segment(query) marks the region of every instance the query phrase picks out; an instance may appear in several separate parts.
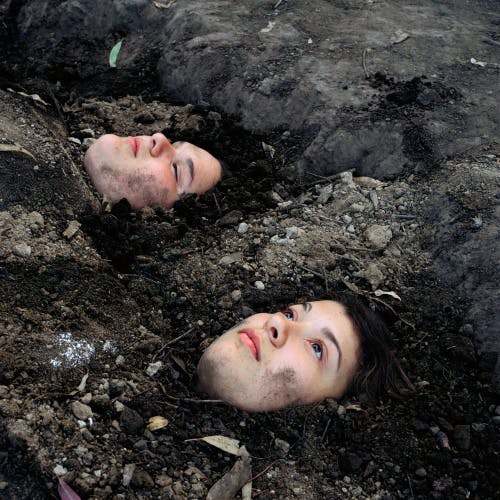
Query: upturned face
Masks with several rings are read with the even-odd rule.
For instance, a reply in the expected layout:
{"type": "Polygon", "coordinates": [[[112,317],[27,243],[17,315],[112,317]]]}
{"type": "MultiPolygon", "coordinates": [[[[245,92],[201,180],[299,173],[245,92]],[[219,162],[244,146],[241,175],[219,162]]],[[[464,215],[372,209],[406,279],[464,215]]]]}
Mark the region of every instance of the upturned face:
{"type": "Polygon", "coordinates": [[[289,307],[284,311],[273,314],[264,313],[251,316],[212,343],[202,356],[197,370],[200,387],[212,397],[218,398],[236,407],[250,412],[276,410],[290,406],[316,402],[326,397],[341,397],[349,386],[356,371],[360,357],[360,344],[358,334],[343,305],[333,301],[317,301],[289,307]]]}
{"type": "Polygon", "coordinates": [[[178,142],[171,144],[163,134],[157,133],[151,136],[121,137],[110,134],[103,135],[88,149],[84,161],[85,167],[96,189],[113,204],[126,197],[133,209],[149,206],[160,206],[169,209],[182,195],[190,193],[202,194],[209,190],[221,179],[221,164],[210,153],[187,142],[178,142]]]}

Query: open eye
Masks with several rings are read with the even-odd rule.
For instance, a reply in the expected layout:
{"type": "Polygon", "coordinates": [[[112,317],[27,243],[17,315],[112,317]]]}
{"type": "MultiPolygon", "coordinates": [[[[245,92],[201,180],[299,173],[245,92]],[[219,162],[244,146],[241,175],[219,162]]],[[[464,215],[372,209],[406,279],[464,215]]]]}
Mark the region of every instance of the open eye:
{"type": "Polygon", "coordinates": [[[312,349],[313,349],[315,356],[319,359],[317,360],[321,360],[323,356],[323,349],[324,351],[322,344],[317,342],[311,342],[310,344],[312,349]]]}
{"type": "Polygon", "coordinates": [[[282,311],[282,314],[289,320],[293,321],[294,319],[294,315],[292,310],[290,309],[286,309],[282,311]]]}

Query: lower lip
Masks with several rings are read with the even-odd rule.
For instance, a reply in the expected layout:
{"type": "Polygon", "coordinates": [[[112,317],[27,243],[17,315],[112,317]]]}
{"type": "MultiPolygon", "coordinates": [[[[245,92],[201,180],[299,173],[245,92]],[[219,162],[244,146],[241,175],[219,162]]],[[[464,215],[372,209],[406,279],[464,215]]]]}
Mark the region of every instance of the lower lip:
{"type": "Polygon", "coordinates": [[[252,340],[247,333],[243,332],[239,332],[238,334],[243,344],[245,344],[251,351],[253,356],[257,361],[258,359],[258,354],[256,346],[252,340]]]}
{"type": "Polygon", "coordinates": [[[128,140],[131,146],[134,156],[136,156],[139,148],[139,145],[137,139],[133,137],[128,137],[128,140]]]}

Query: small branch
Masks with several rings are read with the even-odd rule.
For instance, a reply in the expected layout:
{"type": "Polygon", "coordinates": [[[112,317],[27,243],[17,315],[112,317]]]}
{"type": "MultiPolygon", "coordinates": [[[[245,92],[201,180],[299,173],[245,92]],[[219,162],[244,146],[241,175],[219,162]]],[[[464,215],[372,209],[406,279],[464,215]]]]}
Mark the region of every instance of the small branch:
{"type": "Polygon", "coordinates": [[[172,345],[188,335],[194,330],[194,326],[182,334],[163,345],[157,352],[154,356],[153,359],[155,359],[168,347],[172,345]]]}
{"type": "Polygon", "coordinates": [[[370,297],[370,300],[381,303],[382,304],[386,307],[402,322],[414,330],[415,330],[415,325],[407,321],[399,315],[396,312],[393,307],[388,304],[382,300],[376,297],[370,297]]]}
{"type": "Polygon", "coordinates": [[[254,476],[252,477],[250,481],[252,482],[267,472],[278,460],[275,460],[261,471],[254,476]]]}
{"type": "Polygon", "coordinates": [[[218,211],[220,216],[222,216],[222,212],[216,196],[215,193],[213,193],[213,197],[218,211]]]}
{"type": "Polygon", "coordinates": [[[401,366],[401,365],[398,359],[394,355],[393,357],[393,361],[402,379],[410,390],[414,393],[416,389],[415,387],[406,374],[401,366]]]}
{"type": "Polygon", "coordinates": [[[309,175],[316,177],[320,180],[307,184],[304,186],[308,187],[321,183],[326,182],[330,182],[340,178],[343,173],[345,172],[349,172],[354,173],[355,169],[353,168],[351,169],[345,170],[342,172],[328,176],[323,176],[312,172],[308,172],[308,176],[309,175]]]}
{"type": "Polygon", "coordinates": [[[183,398],[179,398],[166,394],[165,395],[166,397],[173,400],[183,403],[187,402],[190,403],[210,404],[214,404],[225,403],[225,402],[221,400],[211,399],[205,399],[183,398]]]}

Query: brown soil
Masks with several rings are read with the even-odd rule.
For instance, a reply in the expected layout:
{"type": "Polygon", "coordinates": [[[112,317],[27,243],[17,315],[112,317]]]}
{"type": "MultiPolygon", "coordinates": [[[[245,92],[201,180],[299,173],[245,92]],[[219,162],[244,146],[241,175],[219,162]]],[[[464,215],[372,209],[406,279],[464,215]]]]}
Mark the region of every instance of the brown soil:
{"type": "MultiPolygon", "coordinates": [[[[239,129],[229,118],[207,108],[172,105],[152,86],[127,96],[125,76],[121,89],[72,92],[63,85],[59,90],[39,79],[15,81],[15,71],[0,91],[0,144],[18,144],[35,156],[0,150],[0,494],[4,498],[56,498],[59,476],[83,498],[205,498],[210,487],[230,470],[237,458],[193,438],[219,434],[238,439],[251,454],[252,498],[495,498],[500,487],[499,399],[490,382],[493,359],[477,356],[471,338],[473,327],[464,321],[468,301],[434,277],[429,246],[437,231],[428,221],[436,209],[436,193],[458,200],[462,211],[450,215],[450,223],[480,231],[480,224],[473,216],[495,192],[484,180],[498,165],[488,149],[386,182],[343,175],[309,184],[289,183],[279,173],[298,158],[307,137],[279,133],[261,137],[239,129]],[[371,405],[361,396],[266,414],[248,414],[206,399],[194,390],[193,377],[200,354],[209,341],[246,315],[328,295],[346,288],[365,297],[389,322],[403,370],[416,388],[401,398],[387,396],[371,405]],[[190,139],[227,161],[234,175],[206,197],[185,200],[173,210],[149,209],[134,213],[123,202],[104,214],[82,168],[85,138],[105,132],[148,134],[160,130],[173,140],[190,139]],[[382,245],[366,237],[373,225],[383,226],[390,239],[382,245]],[[169,425],[153,432],[146,428],[150,416],[167,417],[169,425]],[[89,406],[93,415],[79,415],[77,401],[89,406]],[[465,190],[476,182],[482,184],[480,196],[465,190]],[[399,297],[378,294],[377,290],[396,293],[399,297]],[[38,92],[48,105],[31,97],[38,92]],[[135,471],[126,481],[132,463],[135,471]],[[448,183],[452,171],[455,184],[448,183]]],[[[416,129],[409,145],[427,161],[431,153],[416,129]]],[[[380,113],[406,113],[411,102],[392,102],[380,104],[380,113]]],[[[412,86],[394,91],[412,93],[412,86]]],[[[460,232],[450,241],[460,243],[460,232]]]]}

